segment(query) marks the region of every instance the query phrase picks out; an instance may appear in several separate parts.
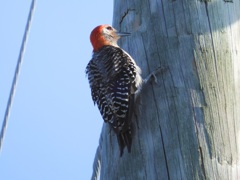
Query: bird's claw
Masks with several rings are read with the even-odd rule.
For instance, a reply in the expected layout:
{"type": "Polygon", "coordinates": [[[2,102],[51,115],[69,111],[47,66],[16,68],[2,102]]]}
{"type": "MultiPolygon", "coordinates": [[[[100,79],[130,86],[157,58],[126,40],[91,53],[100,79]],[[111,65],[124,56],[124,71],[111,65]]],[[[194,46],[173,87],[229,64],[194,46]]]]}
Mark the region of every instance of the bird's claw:
{"type": "Polygon", "coordinates": [[[163,72],[167,69],[167,67],[163,67],[161,66],[157,68],[155,70],[149,74],[147,78],[144,79],[145,84],[151,81],[152,77],[154,78],[154,82],[158,85],[159,85],[158,79],[156,75],[163,72]]]}

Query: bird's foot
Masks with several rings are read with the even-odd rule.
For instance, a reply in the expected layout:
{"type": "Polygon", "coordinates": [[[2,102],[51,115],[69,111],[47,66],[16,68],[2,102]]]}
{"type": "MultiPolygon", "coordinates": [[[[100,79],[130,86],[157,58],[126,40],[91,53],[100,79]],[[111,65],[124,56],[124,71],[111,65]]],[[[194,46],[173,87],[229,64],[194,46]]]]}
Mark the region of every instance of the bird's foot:
{"type": "Polygon", "coordinates": [[[163,67],[161,66],[157,68],[151,73],[143,80],[144,82],[144,84],[146,84],[150,82],[151,82],[151,81],[154,77],[154,82],[158,85],[159,85],[158,80],[156,75],[160,73],[163,73],[167,68],[168,67],[163,67]]]}

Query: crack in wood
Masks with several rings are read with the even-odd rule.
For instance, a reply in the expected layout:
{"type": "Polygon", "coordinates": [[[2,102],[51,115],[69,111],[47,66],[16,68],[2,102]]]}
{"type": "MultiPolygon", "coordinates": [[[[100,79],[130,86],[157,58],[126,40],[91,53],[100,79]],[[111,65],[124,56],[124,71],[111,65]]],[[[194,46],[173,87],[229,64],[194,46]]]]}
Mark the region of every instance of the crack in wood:
{"type": "Polygon", "coordinates": [[[207,3],[212,1],[210,0],[200,0],[200,2],[202,2],[207,3]]]}
{"type": "Polygon", "coordinates": [[[201,160],[201,166],[204,177],[205,180],[206,178],[206,174],[205,169],[204,162],[203,158],[204,160],[203,155],[203,154],[201,146],[199,145],[200,156],[201,160]]]}
{"type": "MultiPolygon", "coordinates": [[[[165,164],[168,178],[167,176],[167,179],[170,180],[170,174],[168,164],[166,152],[166,149],[164,140],[161,126],[159,121],[158,119],[159,124],[159,128],[161,139],[163,151],[163,157],[164,155],[165,164]]],[[[143,45],[144,51],[146,55],[146,61],[148,66],[148,70],[149,68],[150,70],[149,63],[147,56],[147,51],[145,45],[143,45]]],[[[157,102],[155,93],[153,89],[152,87],[152,89],[155,105],[157,107],[157,102]]],[[[157,117],[159,117],[159,114],[158,109],[156,110],[157,112],[157,117]]],[[[143,35],[141,37],[143,42],[144,42],[143,35]]],[[[161,69],[160,69],[161,71],[163,70],[161,69]]]]}
{"type": "MultiPolygon", "coordinates": [[[[145,157],[144,153],[142,143],[143,145],[141,138],[140,140],[140,136],[138,136],[139,138],[138,137],[139,147],[140,154],[142,158],[142,159],[144,162],[145,165],[146,163],[145,157]]],[[[145,177],[147,175],[147,171],[145,166],[144,169],[145,177]]]]}
{"type": "Polygon", "coordinates": [[[125,11],[120,20],[119,24],[121,25],[121,24],[126,16],[127,16],[130,11],[135,11],[135,9],[128,8],[127,11],[125,11]]]}

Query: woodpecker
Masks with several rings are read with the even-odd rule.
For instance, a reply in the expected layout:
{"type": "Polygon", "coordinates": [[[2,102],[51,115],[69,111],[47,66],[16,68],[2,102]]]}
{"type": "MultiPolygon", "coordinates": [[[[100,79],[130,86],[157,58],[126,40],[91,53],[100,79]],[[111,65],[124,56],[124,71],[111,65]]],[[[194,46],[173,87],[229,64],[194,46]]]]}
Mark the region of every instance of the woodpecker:
{"type": "Polygon", "coordinates": [[[120,156],[122,156],[124,148],[127,147],[129,153],[131,152],[132,136],[132,125],[131,120],[133,112],[135,99],[141,89],[142,81],[140,68],[136,64],[132,57],[117,45],[117,42],[119,38],[130,35],[130,33],[119,32],[109,25],[100,25],[93,29],[90,36],[90,40],[93,47],[93,54],[91,59],[86,68],[86,72],[89,82],[93,101],[98,107],[104,121],[109,124],[116,134],[119,146],[120,156]]]}

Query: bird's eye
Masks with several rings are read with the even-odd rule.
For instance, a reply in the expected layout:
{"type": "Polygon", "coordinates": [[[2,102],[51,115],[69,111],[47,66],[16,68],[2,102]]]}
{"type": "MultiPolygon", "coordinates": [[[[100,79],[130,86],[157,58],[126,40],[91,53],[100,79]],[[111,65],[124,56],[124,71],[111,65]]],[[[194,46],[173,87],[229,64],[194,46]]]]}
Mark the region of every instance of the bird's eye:
{"type": "Polygon", "coordinates": [[[114,29],[110,26],[109,26],[105,29],[112,30],[114,29]]]}

